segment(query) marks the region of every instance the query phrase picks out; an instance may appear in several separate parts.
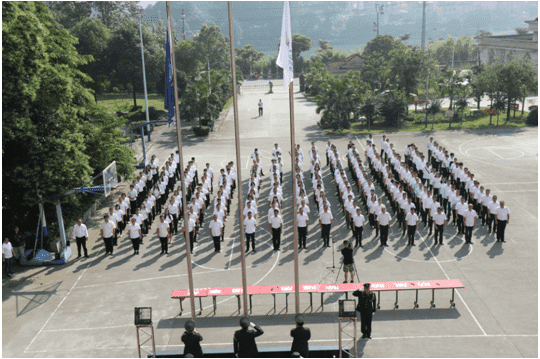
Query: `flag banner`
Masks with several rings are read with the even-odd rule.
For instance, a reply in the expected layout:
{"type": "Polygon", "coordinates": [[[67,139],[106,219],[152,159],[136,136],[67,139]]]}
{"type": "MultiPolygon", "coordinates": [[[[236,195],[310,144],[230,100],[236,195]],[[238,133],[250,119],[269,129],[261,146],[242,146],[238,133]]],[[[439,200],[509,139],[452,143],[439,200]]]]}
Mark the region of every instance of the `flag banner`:
{"type": "Polygon", "coordinates": [[[43,206],[40,202],[39,207],[41,219],[41,225],[43,229],[45,235],[47,235],[47,227],[45,215],[43,206]]]}
{"type": "Polygon", "coordinates": [[[283,69],[283,86],[286,87],[293,81],[294,73],[293,69],[292,50],[292,36],[291,31],[290,12],[289,1],[284,1],[284,7],[282,23],[282,30],[281,34],[279,54],[277,59],[276,64],[283,69]]]}
{"type": "Polygon", "coordinates": [[[173,81],[173,69],[171,60],[169,31],[167,28],[166,53],[165,76],[165,99],[164,108],[169,110],[168,116],[168,120],[170,126],[175,116],[175,109],[173,81]]]}

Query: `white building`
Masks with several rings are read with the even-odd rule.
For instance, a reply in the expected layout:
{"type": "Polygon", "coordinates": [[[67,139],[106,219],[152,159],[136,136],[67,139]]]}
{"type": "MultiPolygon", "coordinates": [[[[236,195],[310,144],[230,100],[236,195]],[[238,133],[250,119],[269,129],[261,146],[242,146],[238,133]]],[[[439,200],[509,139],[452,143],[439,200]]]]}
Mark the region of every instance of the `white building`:
{"type": "Polygon", "coordinates": [[[498,36],[476,37],[478,43],[480,58],[480,64],[491,64],[496,61],[508,62],[513,59],[525,59],[530,61],[533,66],[538,67],[538,17],[535,20],[525,21],[529,26],[529,33],[525,34],[498,36]]]}

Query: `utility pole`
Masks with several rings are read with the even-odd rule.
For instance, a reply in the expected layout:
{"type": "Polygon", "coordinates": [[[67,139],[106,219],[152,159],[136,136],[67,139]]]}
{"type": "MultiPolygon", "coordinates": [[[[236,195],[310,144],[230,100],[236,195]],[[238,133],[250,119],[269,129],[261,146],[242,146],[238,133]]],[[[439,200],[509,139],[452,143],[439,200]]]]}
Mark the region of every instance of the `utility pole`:
{"type": "Polygon", "coordinates": [[[184,41],[185,41],[185,18],[184,9],[182,9],[182,11],[181,18],[183,23],[182,27],[182,31],[181,35],[184,41]]]}
{"type": "Polygon", "coordinates": [[[422,32],[421,43],[421,47],[422,51],[425,51],[425,27],[426,7],[426,3],[427,2],[423,1],[423,9],[422,28],[422,32]]]}

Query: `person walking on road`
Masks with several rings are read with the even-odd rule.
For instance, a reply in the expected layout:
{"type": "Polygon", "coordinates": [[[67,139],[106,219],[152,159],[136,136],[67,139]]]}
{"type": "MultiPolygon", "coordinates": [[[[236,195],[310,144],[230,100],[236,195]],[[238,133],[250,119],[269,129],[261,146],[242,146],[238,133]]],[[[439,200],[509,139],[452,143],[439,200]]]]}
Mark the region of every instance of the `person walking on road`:
{"type": "Polygon", "coordinates": [[[263,116],[263,103],[261,98],[258,103],[258,106],[259,116],[263,116]]]}
{"type": "Polygon", "coordinates": [[[371,339],[371,328],[372,316],[376,311],[376,300],[374,292],[370,292],[370,283],[365,283],[363,291],[359,290],[353,291],[353,296],[359,297],[359,302],[356,309],[360,313],[361,319],[361,331],[363,335],[361,339],[371,339]]]}
{"type": "Polygon", "coordinates": [[[88,258],[88,253],[86,245],[86,241],[88,241],[88,233],[87,228],[85,224],[82,224],[82,219],[78,219],[76,224],[73,229],[73,233],[75,237],[77,246],[78,254],[78,258],[82,257],[81,256],[81,245],[83,249],[85,258],[88,258]]]}
{"type": "Polygon", "coordinates": [[[240,325],[242,329],[235,331],[233,338],[234,348],[234,353],[236,357],[243,358],[253,358],[258,356],[258,351],[256,343],[255,338],[260,336],[264,334],[264,331],[258,326],[251,322],[247,317],[243,317],[240,321],[240,325]],[[250,326],[256,330],[249,330],[250,326]]]}
{"type": "Polygon", "coordinates": [[[309,346],[308,342],[311,337],[311,333],[309,328],[304,327],[305,319],[304,314],[298,314],[295,316],[296,328],[291,330],[290,334],[293,339],[291,350],[291,354],[292,353],[298,352],[302,358],[307,358],[309,354],[309,346]]]}

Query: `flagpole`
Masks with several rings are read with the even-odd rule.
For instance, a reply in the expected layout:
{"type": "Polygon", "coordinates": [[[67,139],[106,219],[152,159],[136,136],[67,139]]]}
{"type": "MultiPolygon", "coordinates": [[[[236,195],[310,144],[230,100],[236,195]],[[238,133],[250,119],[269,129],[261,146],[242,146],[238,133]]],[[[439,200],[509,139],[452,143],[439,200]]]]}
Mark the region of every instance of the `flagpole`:
{"type": "Polygon", "coordinates": [[[229,32],[231,61],[231,72],[233,87],[233,107],[235,131],[236,161],[238,166],[237,171],[238,195],[237,193],[238,205],[238,214],[240,229],[241,262],[242,278],[242,287],[244,316],[248,316],[247,280],[246,276],[245,249],[244,227],[242,217],[243,213],[242,190],[241,168],[240,143],[238,117],[238,106],[237,99],[236,78],[235,59],[234,40],[232,10],[232,2],[228,1],[229,32]]]}
{"type": "Polygon", "coordinates": [[[186,189],[184,175],[183,176],[184,166],[181,138],[181,133],[178,101],[176,72],[175,65],[175,59],[173,42],[171,17],[170,6],[170,1],[166,1],[166,7],[168,23],[168,29],[170,45],[170,53],[171,59],[174,89],[175,111],[179,157],[179,162],[181,177],[180,179],[182,187],[182,192],[184,235],[186,246],[187,267],[188,277],[191,312],[191,317],[193,321],[196,321],[195,310],[195,303],[192,271],[191,252],[189,236],[188,213],[186,199],[186,189]]]}

